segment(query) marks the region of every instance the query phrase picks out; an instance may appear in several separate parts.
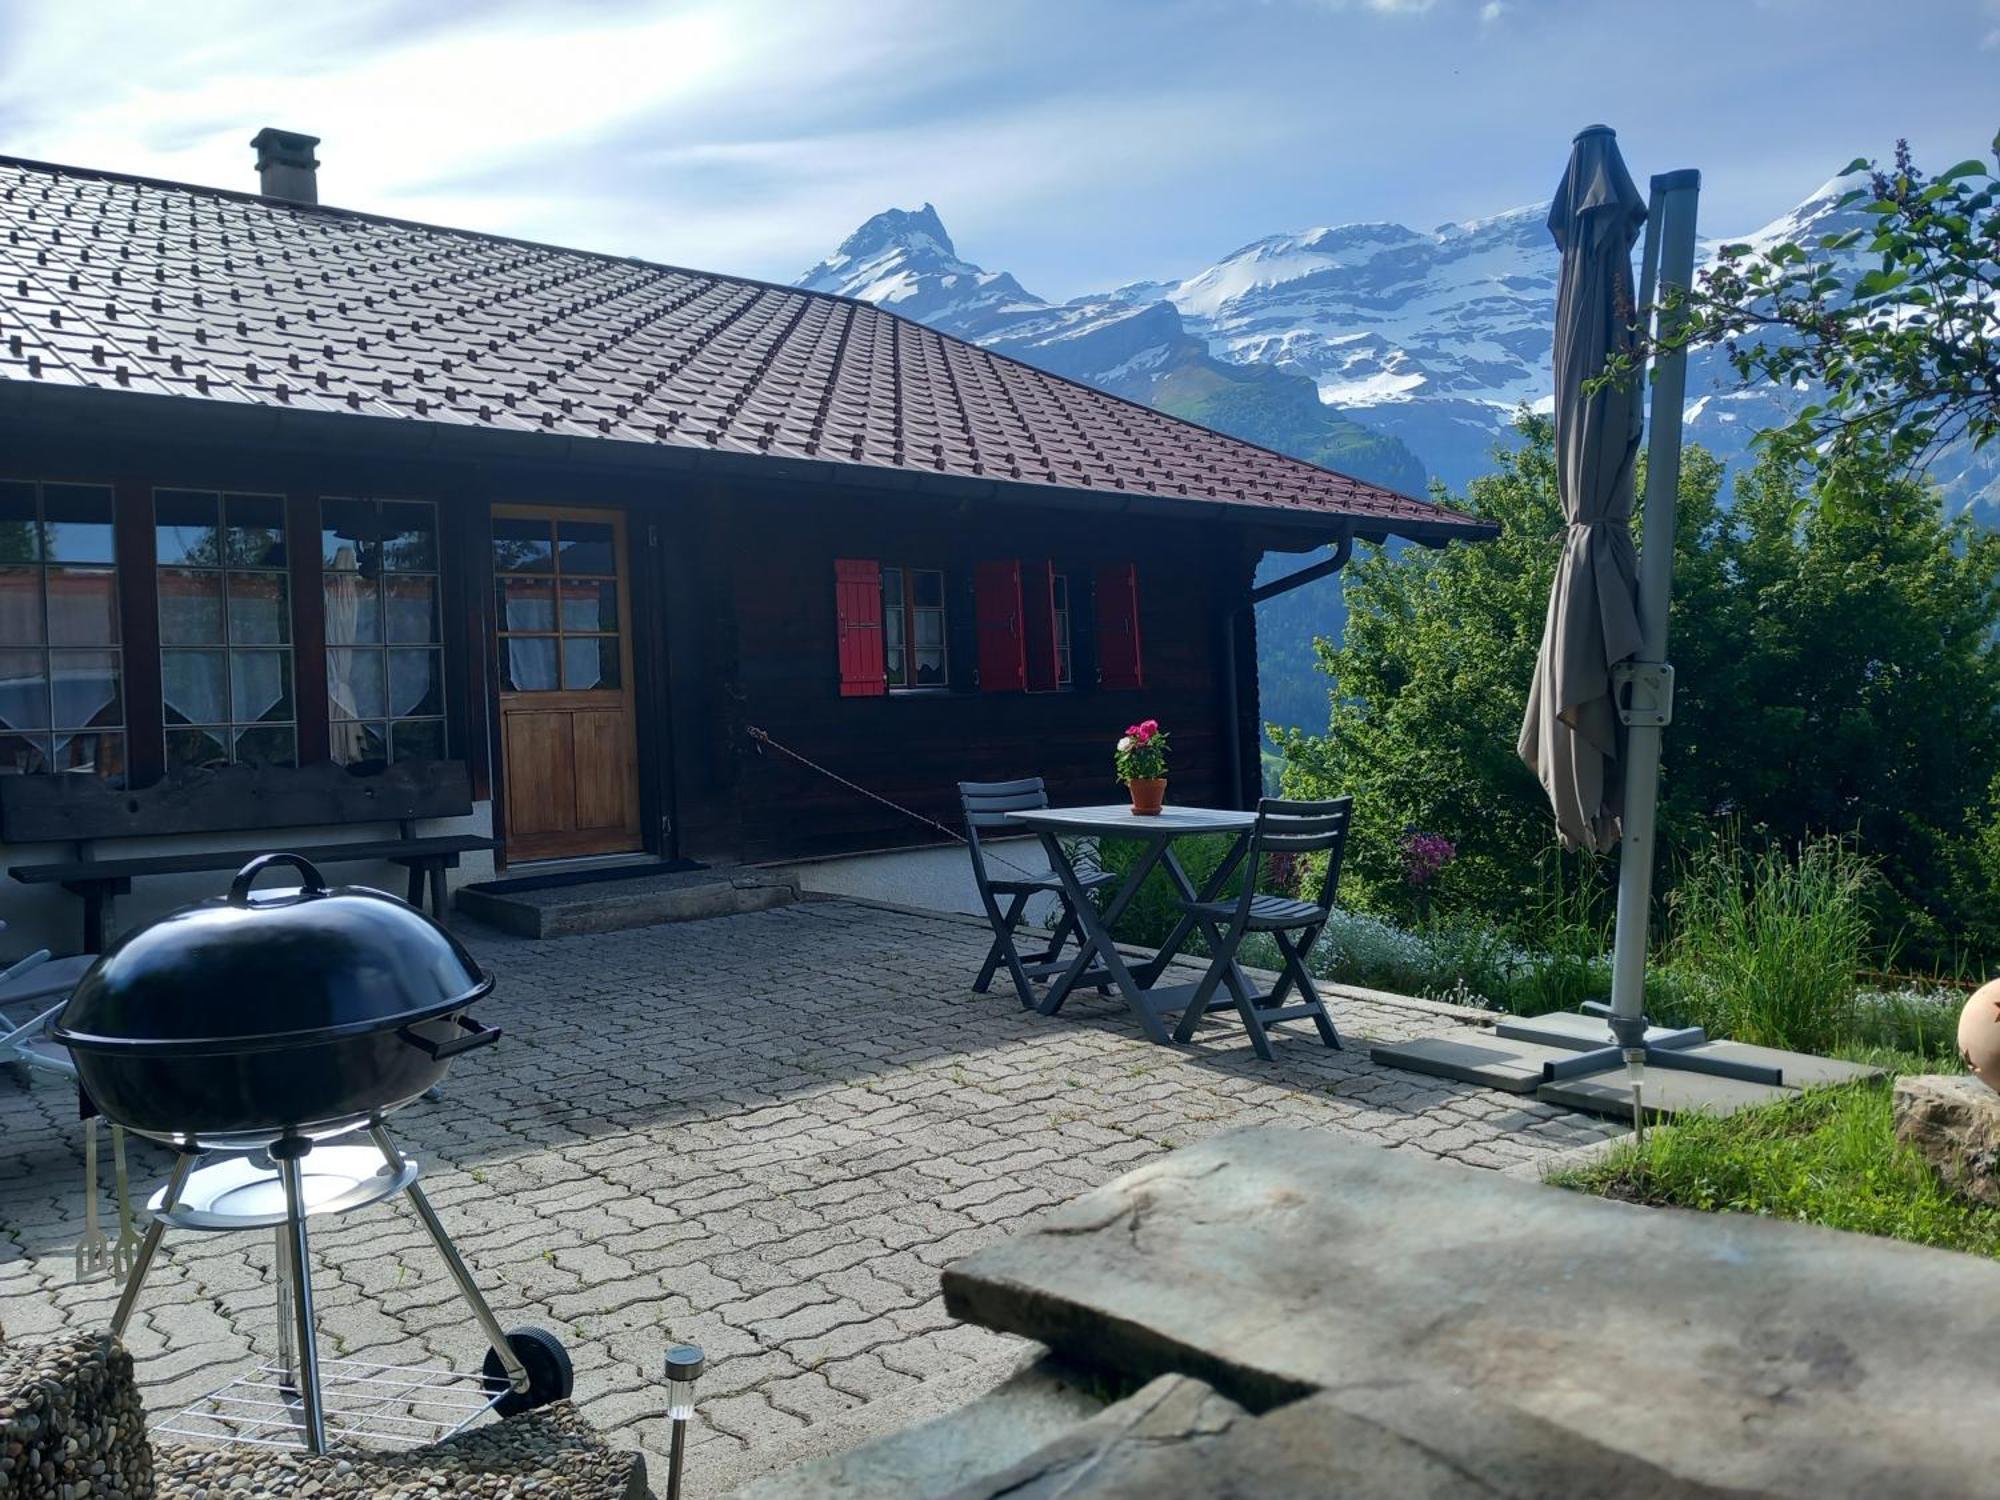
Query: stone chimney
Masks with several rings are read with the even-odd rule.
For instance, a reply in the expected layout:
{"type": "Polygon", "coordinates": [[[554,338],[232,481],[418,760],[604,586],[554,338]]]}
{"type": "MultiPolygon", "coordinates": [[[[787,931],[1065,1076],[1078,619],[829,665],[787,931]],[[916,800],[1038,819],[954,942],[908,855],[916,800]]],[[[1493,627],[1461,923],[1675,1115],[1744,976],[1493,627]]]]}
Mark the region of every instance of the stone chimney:
{"type": "Polygon", "coordinates": [[[309,204],[317,204],[316,160],[312,151],[321,138],[265,127],[253,139],[251,144],[256,151],[261,193],[265,196],[309,204]]]}

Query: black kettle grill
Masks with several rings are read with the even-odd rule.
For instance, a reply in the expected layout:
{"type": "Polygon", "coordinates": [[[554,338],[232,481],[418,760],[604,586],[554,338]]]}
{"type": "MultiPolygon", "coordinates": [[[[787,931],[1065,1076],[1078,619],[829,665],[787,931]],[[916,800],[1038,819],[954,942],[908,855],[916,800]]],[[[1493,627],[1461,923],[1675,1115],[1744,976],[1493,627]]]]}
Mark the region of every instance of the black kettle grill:
{"type": "Polygon", "coordinates": [[[86,975],[58,1016],[51,1033],[75,1058],[80,1085],[93,1105],[126,1128],[179,1148],[247,1151],[283,1140],[321,1138],[353,1130],[413,1101],[442,1080],[453,1057],[499,1038],[466,1013],[493,985],[453,936],[409,905],[372,888],[326,886],[315,867],[301,856],[279,852],[250,861],[223,896],[193,905],[119,939],[86,975]],[[298,868],[301,889],[251,893],[258,873],[280,864],[298,868]]]}
{"type": "Polygon", "coordinates": [[[111,1332],[122,1335],[168,1223],[208,1229],[238,1227],[191,1210],[187,1199],[199,1152],[252,1153],[282,1196],[284,1212],[259,1221],[278,1229],[278,1282],[285,1344],[297,1344],[285,1388],[298,1405],[300,1435],[310,1452],[326,1452],[326,1425],[313,1323],[307,1224],[310,1214],[301,1165],[315,1142],[365,1127],[383,1162],[372,1188],[350,1194],[357,1208],[399,1190],[408,1198],[491,1345],[483,1376],[502,1415],[566,1397],[573,1383],[568,1358],[554,1337],[539,1329],[502,1330],[417,1182],[418,1168],[388,1136],[382,1120],[441,1082],[455,1057],[499,1039],[500,1031],[472,1020],[468,1009],[491,991],[492,981],[452,935],[413,907],[385,893],[361,887],[328,888],[314,865],[300,855],[273,852],[246,863],[224,896],[187,907],[119,939],[80,982],[51,1030],[76,1061],[79,1086],[90,1104],[115,1123],[171,1146],[180,1153],[114,1312],[111,1332]],[[251,893],[255,878],[274,864],[296,867],[300,888],[251,893]]]}

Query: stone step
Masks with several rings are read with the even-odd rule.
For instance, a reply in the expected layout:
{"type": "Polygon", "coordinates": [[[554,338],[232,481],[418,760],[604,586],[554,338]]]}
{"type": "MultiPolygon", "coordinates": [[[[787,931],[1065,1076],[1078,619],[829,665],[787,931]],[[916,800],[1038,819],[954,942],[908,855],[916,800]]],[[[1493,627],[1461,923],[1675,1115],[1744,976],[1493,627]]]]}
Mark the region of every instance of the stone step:
{"type": "Polygon", "coordinates": [[[1490,1495],[1765,1494],[1808,1500],[1954,1500],[1991,1492],[1996,1457],[1989,1394],[2000,1381],[2000,1347],[1974,1309],[2000,1306],[2000,1265],[1984,1258],[1749,1216],[1643,1209],[1309,1131],[1262,1128],[1221,1135],[1136,1170],[944,1270],[947,1311],[1140,1381],[1174,1373],[1197,1378],[1257,1415],[1320,1395],[1490,1483],[1490,1495]],[[1557,1459],[1537,1480],[1516,1465],[1540,1453],[1557,1459]],[[1645,1483],[1603,1485],[1620,1468],[1645,1483]]]}
{"type": "Polygon", "coordinates": [[[507,880],[464,885],[454,893],[457,911],[513,935],[537,939],[621,930],[765,910],[798,900],[796,881],[768,870],[724,867],[646,873],[625,867],[604,872],[604,879],[541,884],[533,880],[507,880]]]}

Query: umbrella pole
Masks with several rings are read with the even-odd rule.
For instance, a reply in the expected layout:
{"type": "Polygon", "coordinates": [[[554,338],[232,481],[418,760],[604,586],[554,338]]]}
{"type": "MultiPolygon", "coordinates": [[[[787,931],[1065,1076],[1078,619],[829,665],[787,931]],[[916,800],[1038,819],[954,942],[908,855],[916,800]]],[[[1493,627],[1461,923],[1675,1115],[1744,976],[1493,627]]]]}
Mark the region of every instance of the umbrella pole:
{"type": "MultiPolygon", "coordinates": [[[[1675,346],[1653,360],[1638,607],[1643,642],[1633,658],[1616,669],[1621,715],[1627,730],[1620,867],[1610,1005],[1586,1007],[1607,1017],[1616,1051],[1635,1074],[1645,1063],[1761,1083],[1781,1083],[1780,1070],[1681,1051],[1706,1038],[1698,1029],[1647,1039],[1644,991],[1656,846],[1658,786],[1663,732],[1672,715],[1673,673],[1667,657],[1669,613],[1681,465],[1687,353],[1675,346]]],[[[1647,262],[1643,272],[1647,290],[1666,302],[1692,284],[1700,174],[1685,170],[1653,177],[1651,185],[1647,262]]],[[[1606,1049],[1553,1065],[1565,1077],[1616,1065],[1606,1049]]],[[[1686,313],[1671,304],[1658,313],[1657,335],[1663,339],[1677,331],[1686,313]]]]}
{"type": "MultiPolygon", "coordinates": [[[[1628,685],[1629,697],[1621,706],[1627,727],[1620,872],[1609,1023],[1620,1046],[1630,1049],[1644,1044],[1644,980],[1655,851],[1658,779],[1663,729],[1671,715],[1672,676],[1667,661],[1669,603],[1677,516],[1686,374],[1686,351],[1675,348],[1654,360],[1648,428],[1648,456],[1638,601],[1642,646],[1620,676],[1628,685]]],[[[1653,178],[1651,219],[1658,225],[1659,289],[1663,301],[1692,283],[1699,173],[1687,170],[1653,178]]],[[[1659,315],[1659,335],[1669,335],[1685,315],[1672,307],[1659,315]]]]}
{"type": "MultiPolygon", "coordinates": [[[[1625,1065],[1633,1076],[1635,1095],[1644,1064],[1770,1085],[1782,1084],[1781,1069],[1685,1051],[1708,1040],[1700,1027],[1648,1035],[1644,991],[1656,846],[1658,784],[1663,731],[1672,716],[1673,672],[1667,660],[1668,622],[1681,461],[1687,354],[1674,347],[1653,360],[1638,608],[1643,643],[1631,659],[1613,670],[1626,737],[1620,871],[1610,1004],[1586,1003],[1584,1010],[1607,1019],[1612,1045],[1592,1047],[1543,1067],[1545,1080],[1569,1079],[1625,1065]]],[[[1700,173],[1686,169],[1652,178],[1641,302],[1665,301],[1692,284],[1700,173]]],[[[1676,332],[1685,312],[1671,305],[1658,314],[1658,336],[1676,332]]]]}

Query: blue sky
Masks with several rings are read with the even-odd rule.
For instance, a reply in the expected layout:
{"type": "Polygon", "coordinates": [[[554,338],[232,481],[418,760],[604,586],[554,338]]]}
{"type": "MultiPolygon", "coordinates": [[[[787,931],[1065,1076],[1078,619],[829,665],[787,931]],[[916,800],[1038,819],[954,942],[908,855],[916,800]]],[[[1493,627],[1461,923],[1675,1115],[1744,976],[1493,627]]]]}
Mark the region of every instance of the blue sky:
{"type": "Polygon", "coordinates": [[[1980,151],[2000,124],[2000,0],[1342,0],[943,0],[497,3],[367,0],[338,4],[0,0],[0,152],[237,187],[254,186],[248,138],[265,123],[322,135],[322,197],[330,203],[789,281],[878,208],[935,202],[963,254],[1052,297],[1193,270],[1266,233],[1361,219],[1395,219],[1423,228],[1547,198],[1575,129],[1600,119],[1616,126],[1637,175],[1691,165],[1705,171],[1704,230],[1741,233],[1777,215],[1856,154],[1885,153],[1899,133],[1938,166],[1980,151]]]}

